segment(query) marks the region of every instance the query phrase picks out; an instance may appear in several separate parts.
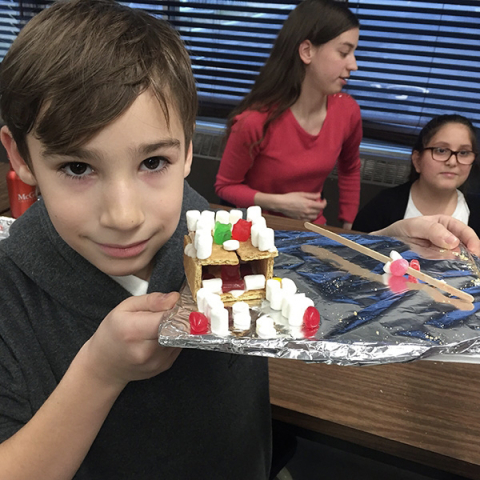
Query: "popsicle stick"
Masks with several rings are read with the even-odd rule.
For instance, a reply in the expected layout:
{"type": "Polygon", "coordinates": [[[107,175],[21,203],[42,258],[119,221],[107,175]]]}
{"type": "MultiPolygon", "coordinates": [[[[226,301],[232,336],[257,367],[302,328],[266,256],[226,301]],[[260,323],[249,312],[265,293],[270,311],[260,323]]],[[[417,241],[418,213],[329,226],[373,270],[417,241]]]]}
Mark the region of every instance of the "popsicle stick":
{"type": "MultiPolygon", "coordinates": [[[[343,245],[377,260],[385,264],[391,261],[391,258],[389,257],[341,236],[319,226],[306,222],[304,225],[307,229],[320,234],[343,245]]],[[[472,303],[475,297],[446,283],[414,269],[408,266],[407,272],[409,275],[452,295],[472,303]]]]}

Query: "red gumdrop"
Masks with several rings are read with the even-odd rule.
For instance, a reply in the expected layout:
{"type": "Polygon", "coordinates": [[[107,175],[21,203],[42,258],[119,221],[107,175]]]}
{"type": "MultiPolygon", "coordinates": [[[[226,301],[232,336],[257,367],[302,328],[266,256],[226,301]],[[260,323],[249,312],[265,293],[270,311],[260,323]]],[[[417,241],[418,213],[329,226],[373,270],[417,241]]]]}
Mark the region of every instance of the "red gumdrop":
{"type": "Polygon", "coordinates": [[[417,271],[420,271],[420,265],[418,260],[417,259],[413,259],[412,261],[411,259],[409,266],[413,269],[417,271]]]}
{"type": "Polygon", "coordinates": [[[305,338],[313,338],[319,329],[319,326],[318,326],[314,328],[306,328],[304,325],[302,328],[302,332],[305,338]]]}
{"type": "Polygon", "coordinates": [[[242,279],[228,279],[224,281],[222,281],[222,292],[225,293],[229,292],[233,290],[245,290],[245,281],[242,279]]]}
{"type": "Polygon", "coordinates": [[[388,284],[393,293],[398,294],[402,293],[408,290],[407,285],[407,279],[403,276],[397,276],[391,275],[388,280],[388,284]]]}
{"type": "Polygon", "coordinates": [[[243,242],[249,239],[251,231],[252,222],[243,219],[239,219],[234,225],[232,229],[232,234],[231,238],[243,242]]]}
{"type": "Polygon", "coordinates": [[[305,329],[309,329],[307,330],[318,328],[318,327],[320,323],[320,315],[318,311],[315,307],[311,306],[309,306],[305,311],[303,317],[303,322],[305,329]]]}
{"type": "Polygon", "coordinates": [[[203,313],[197,312],[191,312],[189,316],[190,328],[190,334],[196,335],[200,335],[208,333],[209,323],[208,319],[203,313]]]}
{"type": "Polygon", "coordinates": [[[408,280],[410,282],[414,283],[418,283],[418,279],[417,278],[412,276],[413,275],[408,275],[407,281],[408,280]]]}
{"type": "Polygon", "coordinates": [[[392,275],[397,276],[403,276],[406,272],[409,266],[408,261],[402,258],[392,261],[390,265],[390,271],[392,275]]]}

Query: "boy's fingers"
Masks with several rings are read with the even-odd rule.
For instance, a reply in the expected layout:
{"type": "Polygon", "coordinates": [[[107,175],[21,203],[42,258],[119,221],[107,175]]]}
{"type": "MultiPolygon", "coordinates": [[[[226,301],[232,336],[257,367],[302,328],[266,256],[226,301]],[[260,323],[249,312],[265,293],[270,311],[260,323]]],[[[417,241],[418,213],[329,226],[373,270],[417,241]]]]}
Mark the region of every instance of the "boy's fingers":
{"type": "Polygon", "coordinates": [[[123,303],[124,311],[135,312],[143,311],[158,312],[169,310],[174,307],[180,296],[178,292],[171,292],[167,294],[159,292],[155,292],[149,294],[137,296],[132,296],[123,303]]]}

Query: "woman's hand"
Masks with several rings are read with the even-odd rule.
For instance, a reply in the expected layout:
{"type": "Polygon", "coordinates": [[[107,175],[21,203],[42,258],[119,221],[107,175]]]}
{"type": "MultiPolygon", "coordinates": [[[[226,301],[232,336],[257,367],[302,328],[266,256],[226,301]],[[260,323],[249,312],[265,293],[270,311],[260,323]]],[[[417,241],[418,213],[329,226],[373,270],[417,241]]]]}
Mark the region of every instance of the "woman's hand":
{"type": "Polygon", "coordinates": [[[381,230],[371,233],[373,234],[393,236],[400,236],[424,239],[441,248],[452,249],[458,246],[461,241],[470,252],[480,257],[480,240],[474,230],[462,222],[447,215],[432,215],[400,220],[381,230]]]}
{"type": "Polygon", "coordinates": [[[130,381],[150,378],[170,368],[182,349],[162,347],[158,344],[158,327],[167,314],[175,305],[179,297],[178,293],[173,292],[168,294],[156,293],[130,297],[121,303],[105,317],[96,332],[85,345],[87,355],[96,375],[103,381],[110,384],[114,383],[124,386],[130,381]]]}
{"type": "Polygon", "coordinates": [[[259,192],[255,195],[255,204],[260,206],[264,209],[281,213],[286,216],[291,218],[298,219],[310,222],[316,220],[327,204],[326,200],[321,198],[321,193],[296,192],[292,192],[284,194],[267,194],[259,192]]]}

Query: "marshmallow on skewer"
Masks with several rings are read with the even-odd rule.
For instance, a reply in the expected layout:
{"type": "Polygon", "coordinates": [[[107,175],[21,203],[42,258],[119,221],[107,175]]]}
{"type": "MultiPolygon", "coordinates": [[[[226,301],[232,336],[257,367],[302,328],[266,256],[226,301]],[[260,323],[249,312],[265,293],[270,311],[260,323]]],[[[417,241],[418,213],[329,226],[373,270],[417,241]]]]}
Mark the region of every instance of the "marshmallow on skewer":
{"type": "Polygon", "coordinates": [[[199,210],[190,210],[186,212],[186,218],[188,231],[193,232],[191,231],[196,231],[197,226],[197,222],[201,215],[199,210]]]}
{"type": "Polygon", "coordinates": [[[251,317],[250,313],[249,306],[246,302],[237,302],[233,304],[232,309],[233,320],[234,324],[234,328],[238,329],[245,330],[249,329],[251,325],[251,317]]]}
{"type": "Polygon", "coordinates": [[[269,315],[265,315],[258,318],[256,322],[256,331],[257,335],[261,338],[276,338],[276,332],[273,319],[269,315]]]}
{"type": "Polygon", "coordinates": [[[244,276],[245,288],[246,291],[252,290],[256,290],[265,288],[265,284],[266,280],[264,275],[262,274],[256,274],[252,275],[246,275],[244,276]]]}
{"type": "Polygon", "coordinates": [[[211,310],[210,315],[210,320],[212,333],[217,335],[224,336],[229,334],[229,322],[228,311],[223,305],[221,306],[215,307],[211,310]]]}
{"type": "Polygon", "coordinates": [[[253,221],[254,218],[261,217],[262,215],[262,211],[260,206],[251,206],[247,208],[247,221],[253,221]]]}
{"type": "Polygon", "coordinates": [[[232,209],[229,213],[229,222],[226,222],[232,224],[232,227],[239,219],[243,219],[243,212],[240,210],[236,209],[232,209]]]}

